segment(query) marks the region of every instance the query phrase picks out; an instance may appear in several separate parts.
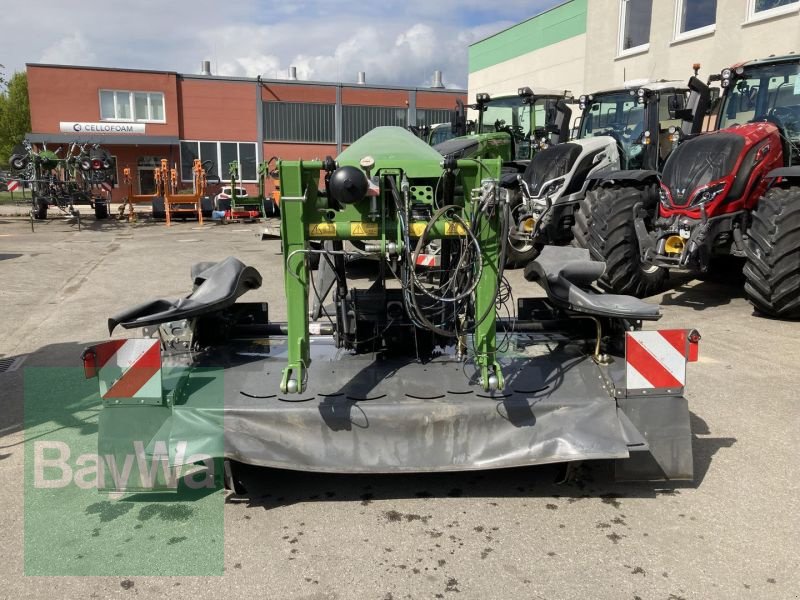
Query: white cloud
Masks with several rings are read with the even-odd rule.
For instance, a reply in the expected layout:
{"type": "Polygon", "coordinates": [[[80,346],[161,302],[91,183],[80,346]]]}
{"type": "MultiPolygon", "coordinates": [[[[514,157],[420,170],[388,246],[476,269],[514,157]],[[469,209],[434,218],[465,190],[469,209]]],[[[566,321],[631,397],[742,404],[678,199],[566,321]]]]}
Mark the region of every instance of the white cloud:
{"type": "Polygon", "coordinates": [[[91,49],[88,41],[81,32],[75,32],[44,49],[39,59],[41,63],[66,64],[95,65],[96,55],[91,49]]]}
{"type": "Polygon", "coordinates": [[[466,86],[468,44],[553,5],[561,0],[512,0],[488,6],[484,0],[412,0],[365,3],[361,0],[299,0],[275,7],[263,0],[227,0],[223,11],[214,0],[194,0],[190,11],[183,3],[143,0],[132,3],[106,3],[92,7],[91,23],[100,25],[87,27],[86,16],[61,0],[36,0],[5,16],[3,60],[7,73],[24,68],[24,63],[33,61],[102,66],[172,70],[197,74],[201,60],[210,59],[215,73],[285,78],[289,66],[295,65],[301,78],[335,81],[355,81],[358,71],[366,71],[368,83],[428,86],[435,68],[443,71],[446,85],[466,86]],[[29,34],[31,22],[37,22],[35,37],[29,34]]]}

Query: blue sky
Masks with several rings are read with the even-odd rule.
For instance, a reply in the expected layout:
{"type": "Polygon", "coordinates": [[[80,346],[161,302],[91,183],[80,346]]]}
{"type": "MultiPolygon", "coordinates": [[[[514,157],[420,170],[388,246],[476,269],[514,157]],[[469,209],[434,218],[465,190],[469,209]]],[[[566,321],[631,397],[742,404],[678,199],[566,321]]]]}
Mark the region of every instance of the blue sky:
{"type": "Polygon", "coordinates": [[[428,85],[435,69],[443,70],[445,82],[450,88],[467,86],[467,47],[471,43],[558,4],[563,0],[507,0],[493,3],[482,0],[416,0],[373,2],[346,0],[305,0],[283,3],[248,0],[170,2],[147,0],[77,4],[60,0],[41,0],[18,4],[18,11],[4,13],[4,41],[0,60],[8,74],[32,62],[172,70],[189,73],[198,72],[201,59],[211,60],[214,74],[284,78],[289,66],[296,66],[301,79],[354,82],[359,71],[366,71],[368,84],[428,85]]]}

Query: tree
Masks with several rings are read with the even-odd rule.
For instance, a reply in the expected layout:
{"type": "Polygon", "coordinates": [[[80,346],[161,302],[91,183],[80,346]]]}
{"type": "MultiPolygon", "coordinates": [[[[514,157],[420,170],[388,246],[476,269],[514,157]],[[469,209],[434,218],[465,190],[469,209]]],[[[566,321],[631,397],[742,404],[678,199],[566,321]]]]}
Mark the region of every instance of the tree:
{"type": "Polygon", "coordinates": [[[0,93],[0,164],[7,165],[9,156],[16,145],[22,142],[25,136],[31,129],[27,79],[26,73],[15,73],[8,81],[5,90],[0,93]]]}

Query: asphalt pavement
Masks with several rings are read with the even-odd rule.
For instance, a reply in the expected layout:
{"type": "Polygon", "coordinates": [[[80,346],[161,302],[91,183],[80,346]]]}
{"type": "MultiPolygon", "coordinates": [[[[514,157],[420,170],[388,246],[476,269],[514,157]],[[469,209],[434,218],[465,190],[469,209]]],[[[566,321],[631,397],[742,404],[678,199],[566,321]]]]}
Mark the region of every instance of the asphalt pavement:
{"type": "MultiPolygon", "coordinates": [[[[167,228],[162,223],[83,220],[81,232],[75,223],[57,217],[35,225],[4,212],[0,224],[0,407],[0,528],[3,533],[0,567],[0,598],[158,598],[250,597],[315,599],[485,598],[674,600],[752,598],[783,599],[800,598],[800,494],[798,460],[800,323],[775,321],[754,315],[739,283],[676,279],[675,288],[652,299],[663,304],[662,328],[697,328],[702,334],[700,361],[690,365],[686,395],[691,408],[696,478],[692,484],[615,484],[607,465],[583,465],[568,483],[556,484],[558,468],[543,467],[441,475],[327,476],[249,469],[250,497],[236,499],[218,491],[196,502],[217,505],[224,515],[223,547],[214,574],[157,576],[150,573],[196,573],[197,552],[187,551],[190,534],[160,539],[158,499],[136,507],[140,526],[121,536],[127,499],[99,495],[82,515],[70,514],[72,504],[39,518],[26,498],[31,442],[23,436],[24,376],[40,367],[77,368],[82,347],[108,338],[106,319],[119,310],[156,297],[176,297],[190,291],[190,264],[234,255],[261,271],[266,285],[247,296],[268,302],[272,319],[285,318],[279,241],[260,241],[258,224],[199,225],[190,221],[167,228]],[[127,573],[122,550],[107,555],[105,576],[80,576],[77,568],[57,578],[37,575],[48,570],[29,556],[38,542],[29,527],[36,518],[37,531],[50,522],[54,532],[70,520],[89,528],[71,543],[78,545],[94,536],[124,544],[141,530],[165,545],[158,567],[148,571],[146,560],[127,573]]],[[[77,422],[37,423],[37,428],[75,428],[92,439],[92,406],[73,412],[77,422]]],[[[532,287],[515,271],[508,274],[517,297],[532,287]]]]}

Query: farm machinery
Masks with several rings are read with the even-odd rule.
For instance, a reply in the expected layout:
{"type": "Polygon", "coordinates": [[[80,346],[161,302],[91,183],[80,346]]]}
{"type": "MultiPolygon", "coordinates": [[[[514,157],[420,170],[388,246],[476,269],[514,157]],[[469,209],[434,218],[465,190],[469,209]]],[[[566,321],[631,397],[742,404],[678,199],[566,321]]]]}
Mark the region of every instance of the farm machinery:
{"type": "Polygon", "coordinates": [[[159,168],[154,171],[155,191],[151,194],[135,194],[133,178],[129,167],[123,168],[123,180],[128,188],[128,193],[120,208],[120,218],[124,217],[127,208],[129,222],[136,219],[134,204],[151,204],[153,218],[164,218],[168,227],[174,218],[196,218],[201,226],[205,213],[210,215],[212,209],[211,202],[205,194],[208,181],[208,162],[204,163],[199,159],[194,160],[192,166],[192,188],[186,193],[179,187],[177,166],[170,168],[168,159],[161,159],[159,168]]]}
{"type": "Polygon", "coordinates": [[[114,165],[111,155],[99,146],[74,142],[64,151],[62,146],[50,151],[45,144],[41,149],[36,149],[26,140],[9,157],[9,164],[17,174],[19,180],[32,189],[31,220],[46,220],[49,207],[55,207],[69,217],[80,217],[75,205],[88,204],[95,212],[97,219],[107,218],[110,193],[113,185],[114,165]]]}
{"type": "Polygon", "coordinates": [[[796,54],[736,64],[712,79],[721,82],[722,94],[712,131],[687,139],[669,156],[660,178],[656,172],[640,172],[636,180],[618,181],[611,179],[597,191],[586,212],[591,231],[586,244],[594,257],[607,263],[608,271],[600,283],[612,291],[646,295],[667,278],[669,270],[712,275],[744,259],[745,293],[756,309],[765,315],[781,318],[800,318],[800,132],[800,59],[796,54]]]}
{"type": "Polygon", "coordinates": [[[433,146],[444,156],[450,158],[500,158],[503,162],[503,176],[502,185],[511,195],[511,206],[512,218],[509,230],[510,236],[506,254],[507,267],[522,267],[538,254],[538,247],[529,241],[530,235],[526,228],[532,226],[528,215],[529,211],[523,207],[518,176],[530,169],[531,161],[546,148],[568,141],[571,110],[568,105],[572,100],[569,92],[526,87],[518,89],[517,95],[497,96],[493,97],[486,93],[477,93],[476,102],[468,107],[478,113],[477,121],[468,123],[463,106],[457,105],[452,124],[452,130],[460,130],[465,134],[433,146]]]}
{"type": "MultiPolygon", "coordinates": [[[[695,330],[643,331],[642,324],[660,319],[660,307],[631,297],[599,294],[591,285],[604,269],[582,248],[548,247],[526,269],[525,278],[544,287],[545,296],[514,298],[503,272],[511,215],[508,192],[501,186],[502,160],[445,158],[403,128],[380,127],[365,135],[334,159],[280,162],[282,251],[287,321],[276,322],[258,292],[262,274],[233,257],[192,267],[193,291],[183,298],[154,300],[109,318],[109,330],[144,328],[143,337],[109,341],[89,348],[82,354],[88,377],[98,377],[102,400],[99,424],[99,455],[121,459],[135,452],[145,460],[132,462],[134,472],[151,459],[175,470],[204,456],[223,460],[226,485],[242,492],[237,472],[241,463],[304,471],[362,473],[457,471],[591,460],[612,460],[621,479],[691,479],[692,454],[688,404],[683,395],[686,366],[700,337],[695,330]],[[354,286],[347,259],[351,252],[372,254],[379,259],[379,274],[365,290],[354,286]],[[419,276],[414,256],[433,240],[440,242],[445,269],[434,279],[419,276]],[[311,254],[318,254],[334,278],[329,286],[316,280],[309,266],[311,254]],[[322,303],[319,320],[310,319],[310,298],[322,303]],[[344,249],[348,239],[363,242],[356,251],[344,249]],[[236,301],[249,291],[251,301],[236,301]]],[[[105,480],[106,489],[137,489],[144,487],[105,480]]]]}
{"type": "Polygon", "coordinates": [[[699,132],[708,107],[709,89],[694,76],[688,83],[677,81],[632,81],[621,87],[579,97],[580,116],[575,137],[568,142],[553,146],[536,153],[523,173],[518,176],[521,201],[517,209],[517,219],[522,225],[509,240],[509,245],[525,247],[532,254],[547,244],[564,245],[574,241],[577,246],[585,246],[589,228],[585,218],[578,209],[591,189],[604,179],[625,180],[642,172],[658,172],[682,137],[699,132]]]}
{"type": "Polygon", "coordinates": [[[257,194],[254,198],[248,195],[239,184],[239,164],[236,160],[229,164],[230,185],[215,197],[214,210],[218,213],[222,213],[224,220],[239,219],[255,220],[269,216],[275,217],[279,215],[279,202],[280,196],[275,167],[278,161],[278,157],[273,157],[259,164],[257,168],[257,194]],[[267,179],[272,183],[273,191],[267,194],[267,179]]]}

